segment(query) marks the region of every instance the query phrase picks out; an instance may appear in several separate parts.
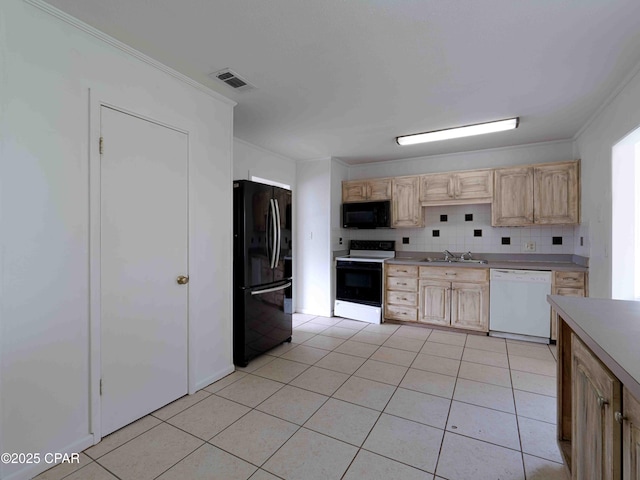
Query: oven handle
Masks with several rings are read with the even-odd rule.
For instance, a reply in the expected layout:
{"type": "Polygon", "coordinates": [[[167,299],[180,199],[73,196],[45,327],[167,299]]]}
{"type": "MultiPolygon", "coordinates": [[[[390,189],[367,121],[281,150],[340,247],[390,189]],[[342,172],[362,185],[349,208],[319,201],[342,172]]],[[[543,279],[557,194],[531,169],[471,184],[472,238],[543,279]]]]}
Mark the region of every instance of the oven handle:
{"type": "Polygon", "coordinates": [[[355,262],[352,264],[346,264],[348,265],[337,263],[336,268],[344,270],[357,270],[378,271],[382,271],[382,264],[377,263],[369,264],[362,262],[355,262]]]}

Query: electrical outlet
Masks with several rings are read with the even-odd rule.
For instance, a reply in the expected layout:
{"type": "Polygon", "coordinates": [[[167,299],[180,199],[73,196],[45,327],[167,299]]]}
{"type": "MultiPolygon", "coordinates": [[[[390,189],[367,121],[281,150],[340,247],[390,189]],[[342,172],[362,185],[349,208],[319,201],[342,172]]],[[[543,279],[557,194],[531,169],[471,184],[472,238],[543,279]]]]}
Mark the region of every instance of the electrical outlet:
{"type": "Polygon", "coordinates": [[[528,242],[525,242],[524,245],[524,251],[531,252],[535,252],[536,250],[536,243],[532,241],[528,242]]]}

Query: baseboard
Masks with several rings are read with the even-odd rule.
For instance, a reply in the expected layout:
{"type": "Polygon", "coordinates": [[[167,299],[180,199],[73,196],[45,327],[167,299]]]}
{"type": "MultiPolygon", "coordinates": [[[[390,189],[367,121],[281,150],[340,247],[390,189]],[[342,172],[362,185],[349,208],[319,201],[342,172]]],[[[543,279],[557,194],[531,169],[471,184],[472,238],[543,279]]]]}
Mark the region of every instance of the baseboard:
{"type": "Polygon", "coordinates": [[[330,309],[323,311],[314,310],[302,308],[301,309],[297,309],[295,313],[299,313],[311,315],[316,316],[328,317],[332,317],[333,315],[333,311],[334,310],[330,309]]]}
{"type": "MultiPolygon", "coordinates": [[[[196,383],[196,391],[200,390],[205,387],[226,376],[233,372],[236,368],[232,365],[230,365],[218,371],[214,374],[196,383]]],[[[189,393],[195,393],[194,391],[189,393]]]]}
{"type": "Polygon", "coordinates": [[[45,463],[44,459],[46,453],[65,453],[69,454],[81,452],[94,444],[94,436],[90,434],[75,442],[65,447],[53,449],[48,452],[40,452],[40,464],[31,464],[5,477],[0,477],[4,480],[28,480],[55,466],[53,463],[45,463]]]}

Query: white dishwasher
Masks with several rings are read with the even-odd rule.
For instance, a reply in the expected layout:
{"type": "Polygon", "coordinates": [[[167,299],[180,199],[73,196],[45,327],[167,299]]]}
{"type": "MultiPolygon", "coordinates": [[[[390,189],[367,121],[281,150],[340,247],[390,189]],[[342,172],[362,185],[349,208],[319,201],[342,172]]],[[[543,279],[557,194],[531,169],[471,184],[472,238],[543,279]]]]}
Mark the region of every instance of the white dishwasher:
{"type": "Polygon", "coordinates": [[[496,269],[490,269],[490,312],[489,325],[490,335],[511,338],[519,338],[526,340],[543,343],[549,343],[550,333],[550,306],[545,298],[551,293],[552,271],[496,269]]]}

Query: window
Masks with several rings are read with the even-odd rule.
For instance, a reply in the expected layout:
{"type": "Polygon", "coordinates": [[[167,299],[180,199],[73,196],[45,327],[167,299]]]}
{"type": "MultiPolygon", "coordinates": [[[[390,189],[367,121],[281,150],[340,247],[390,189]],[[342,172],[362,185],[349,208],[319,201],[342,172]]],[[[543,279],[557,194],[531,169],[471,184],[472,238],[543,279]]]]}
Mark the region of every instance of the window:
{"type": "Polygon", "coordinates": [[[612,150],[612,298],[632,300],[640,300],[640,127],[632,132],[615,145],[612,150]]]}

